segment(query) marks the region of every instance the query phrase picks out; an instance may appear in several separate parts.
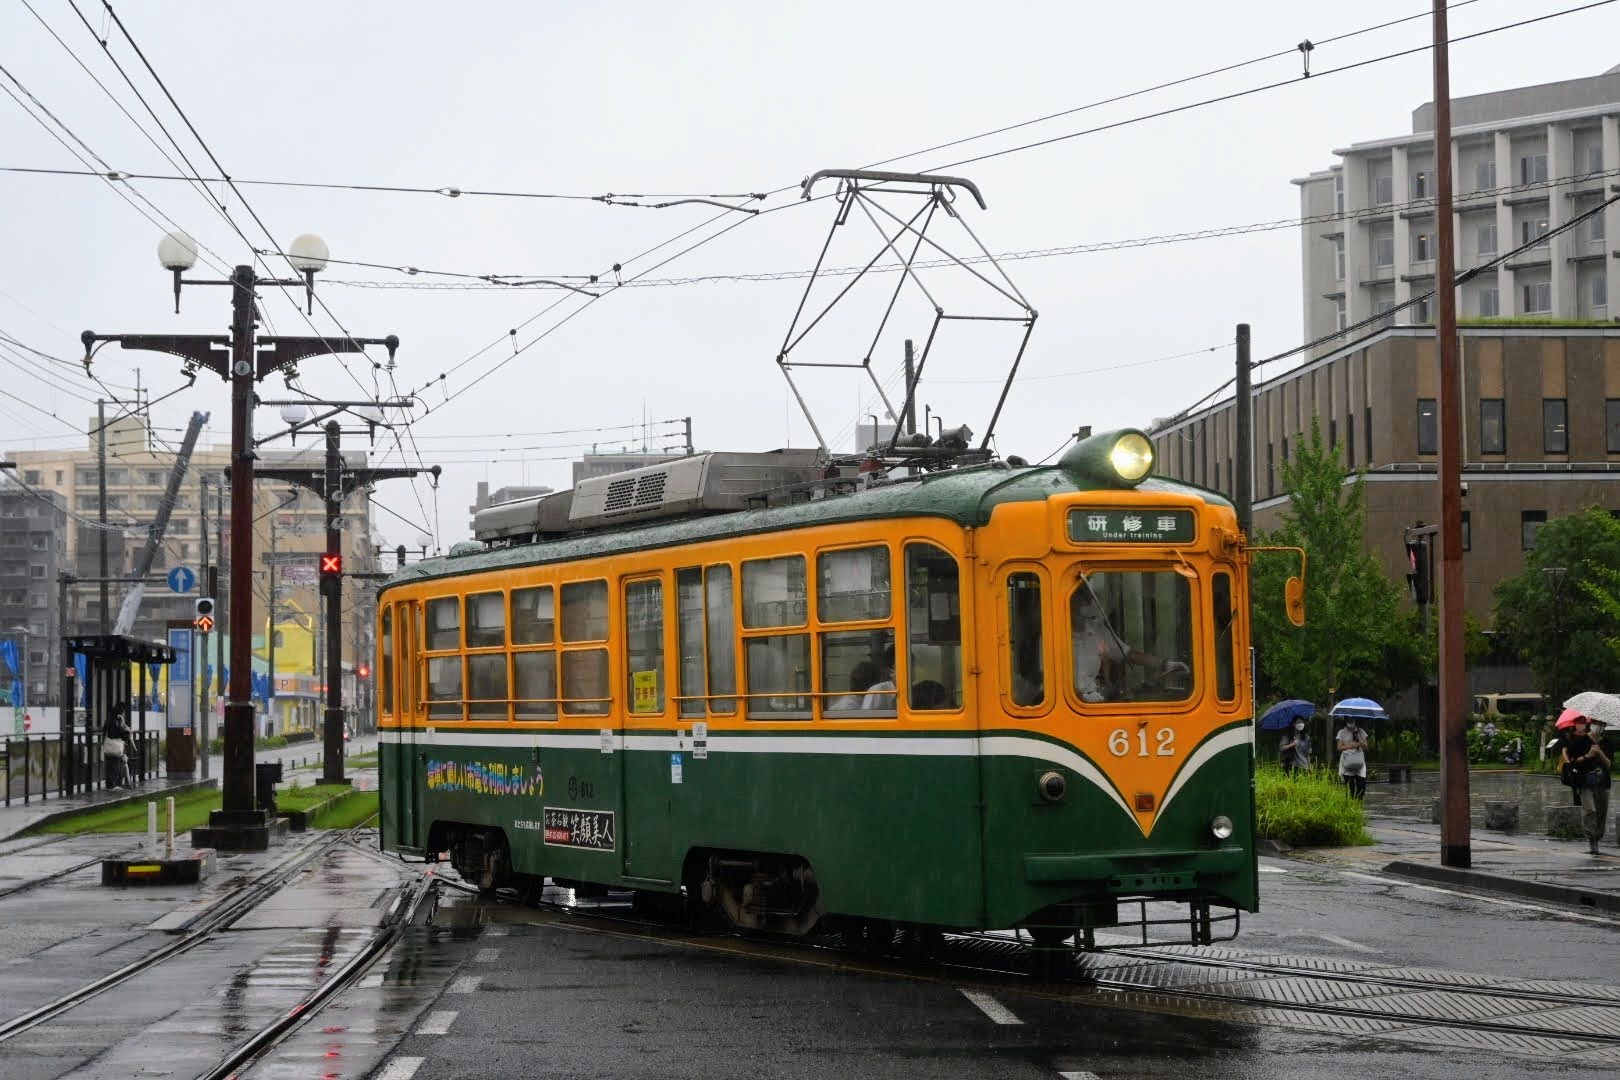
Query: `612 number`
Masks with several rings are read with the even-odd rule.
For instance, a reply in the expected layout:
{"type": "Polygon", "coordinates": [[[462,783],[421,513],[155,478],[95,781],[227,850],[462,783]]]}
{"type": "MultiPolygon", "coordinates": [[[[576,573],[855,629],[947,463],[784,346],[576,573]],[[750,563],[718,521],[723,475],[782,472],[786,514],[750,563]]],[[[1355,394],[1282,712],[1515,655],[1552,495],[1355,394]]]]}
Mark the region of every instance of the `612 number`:
{"type": "MultiPolygon", "coordinates": [[[[1108,742],[1109,750],[1117,757],[1128,756],[1131,748],[1129,733],[1124,729],[1115,729],[1110,735],[1108,742]]],[[[1155,736],[1157,756],[1174,756],[1174,730],[1166,727],[1158,729],[1155,736]]],[[[1147,728],[1140,728],[1136,731],[1137,757],[1151,757],[1147,728]]]]}

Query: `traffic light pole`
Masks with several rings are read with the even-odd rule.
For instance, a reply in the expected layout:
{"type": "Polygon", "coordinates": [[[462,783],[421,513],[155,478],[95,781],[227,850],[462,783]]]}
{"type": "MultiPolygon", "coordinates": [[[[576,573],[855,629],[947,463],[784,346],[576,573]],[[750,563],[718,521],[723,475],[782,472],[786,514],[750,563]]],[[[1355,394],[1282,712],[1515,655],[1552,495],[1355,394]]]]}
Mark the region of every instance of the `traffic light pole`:
{"type": "Polygon", "coordinates": [[[383,479],[411,478],[425,472],[437,479],[441,468],[344,468],[341,452],[341,427],[335,419],[325,424],[325,460],[323,468],[275,468],[258,470],[258,477],[283,481],[309,489],[322,500],[326,521],[325,554],[321,556],[320,589],[325,605],[325,659],[326,703],[323,716],[323,784],[348,784],[343,765],[342,648],[342,500],[346,491],[369,486],[383,479]]]}
{"type": "Polygon", "coordinates": [[[251,695],[253,608],[253,451],[252,422],[256,383],[311,356],[362,351],[367,344],[385,344],[392,359],[399,339],[256,336],[258,285],[305,286],[307,281],[259,278],[252,266],[242,265],[225,281],[183,280],[175,269],[176,292],[182,284],[228,285],[233,295],[230,335],[81,334],[87,370],[98,342],[118,342],[122,348],[162,352],[181,358],[186,376],[194,377],[197,367],[206,367],[231,383],[230,503],[232,519],[229,553],[231,598],[227,619],[230,638],[230,672],[222,727],[223,741],[222,807],[210,815],[209,825],[192,831],[193,846],[231,850],[266,849],[272,833],[270,812],[256,805],[254,769],[254,706],[251,695]]]}

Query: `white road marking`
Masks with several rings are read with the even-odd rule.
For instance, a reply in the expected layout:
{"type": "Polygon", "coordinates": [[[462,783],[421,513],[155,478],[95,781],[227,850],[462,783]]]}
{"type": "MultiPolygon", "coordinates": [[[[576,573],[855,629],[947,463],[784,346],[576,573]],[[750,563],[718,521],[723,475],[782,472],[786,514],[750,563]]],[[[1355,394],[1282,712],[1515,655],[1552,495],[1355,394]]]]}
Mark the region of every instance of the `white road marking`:
{"type": "Polygon", "coordinates": [[[1100,1080],[1096,1073],[1088,1071],[1062,1071],[1057,1074],[1063,1080],[1100,1080]]]}
{"type": "Polygon", "coordinates": [[[1479,893],[1469,892],[1421,883],[1406,879],[1389,878],[1354,871],[1345,873],[1345,877],[1391,886],[1398,886],[1415,890],[1468,899],[1504,907],[1533,911],[1553,916],[1611,926],[1617,925],[1616,919],[1518,901],[1504,899],[1479,893]]]}
{"type": "Polygon", "coordinates": [[[417,1026],[415,1033],[419,1035],[443,1035],[448,1033],[450,1026],[458,1014],[455,1010],[440,1010],[429,1013],[425,1019],[417,1026]]]}
{"type": "MultiPolygon", "coordinates": [[[[1260,873],[1287,874],[1288,872],[1286,869],[1261,863],[1258,868],[1260,873]]],[[[1075,1074],[1079,1076],[1084,1074],[1075,1074]]]]}
{"type": "Polygon", "coordinates": [[[448,993],[468,994],[478,992],[481,981],[481,976],[462,976],[454,979],[448,987],[448,993]]]}
{"type": "Polygon", "coordinates": [[[967,989],[960,989],[961,993],[995,1023],[1003,1025],[1019,1025],[1023,1022],[1007,1008],[988,993],[967,989]]]}
{"type": "Polygon", "coordinates": [[[358,983],[358,987],[368,989],[381,987],[384,982],[384,973],[376,973],[367,976],[358,983]]]}
{"type": "Polygon", "coordinates": [[[426,1059],[422,1057],[402,1057],[394,1057],[377,1076],[377,1080],[411,1080],[426,1059]]]}
{"type": "Polygon", "coordinates": [[[1353,950],[1375,954],[1378,950],[1351,940],[1344,937],[1325,932],[1312,930],[1293,931],[1296,936],[1311,936],[1353,950]]]}
{"type": "Polygon", "coordinates": [[[478,962],[488,963],[493,961],[498,958],[500,951],[498,948],[484,948],[479,950],[474,959],[478,962]]]}

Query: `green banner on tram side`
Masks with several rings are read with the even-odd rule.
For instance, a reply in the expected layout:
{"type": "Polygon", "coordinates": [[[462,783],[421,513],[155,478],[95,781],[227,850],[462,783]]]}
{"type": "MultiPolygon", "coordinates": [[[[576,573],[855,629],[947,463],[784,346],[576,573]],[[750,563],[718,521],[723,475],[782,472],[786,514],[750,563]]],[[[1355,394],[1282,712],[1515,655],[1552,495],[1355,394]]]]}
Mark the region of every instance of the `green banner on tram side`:
{"type": "Polygon", "coordinates": [[[1068,512],[1068,533],[1070,541],[1076,543],[1140,543],[1163,544],[1190,543],[1196,538],[1196,515],[1192,510],[1151,510],[1107,508],[1074,508],[1068,512]]]}

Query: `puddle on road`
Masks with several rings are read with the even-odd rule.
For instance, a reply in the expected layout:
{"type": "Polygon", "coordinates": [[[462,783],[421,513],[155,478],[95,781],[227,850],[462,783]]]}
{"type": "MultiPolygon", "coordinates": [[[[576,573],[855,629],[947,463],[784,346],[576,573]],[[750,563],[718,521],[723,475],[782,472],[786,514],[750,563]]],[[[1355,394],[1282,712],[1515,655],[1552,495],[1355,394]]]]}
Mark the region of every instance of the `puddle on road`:
{"type": "MultiPolygon", "coordinates": [[[[1552,775],[1511,772],[1470,772],[1469,779],[1472,828],[1484,830],[1486,801],[1517,802],[1521,808],[1518,835],[1545,835],[1548,807],[1571,805],[1571,792],[1552,775]]],[[[1440,795],[1439,773],[1435,771],[1414,771],[1410,782],[1373,784],[1368,786],[1365,801],[1369,815],[1430,824],[1433,800],[1440,795]]]]}

